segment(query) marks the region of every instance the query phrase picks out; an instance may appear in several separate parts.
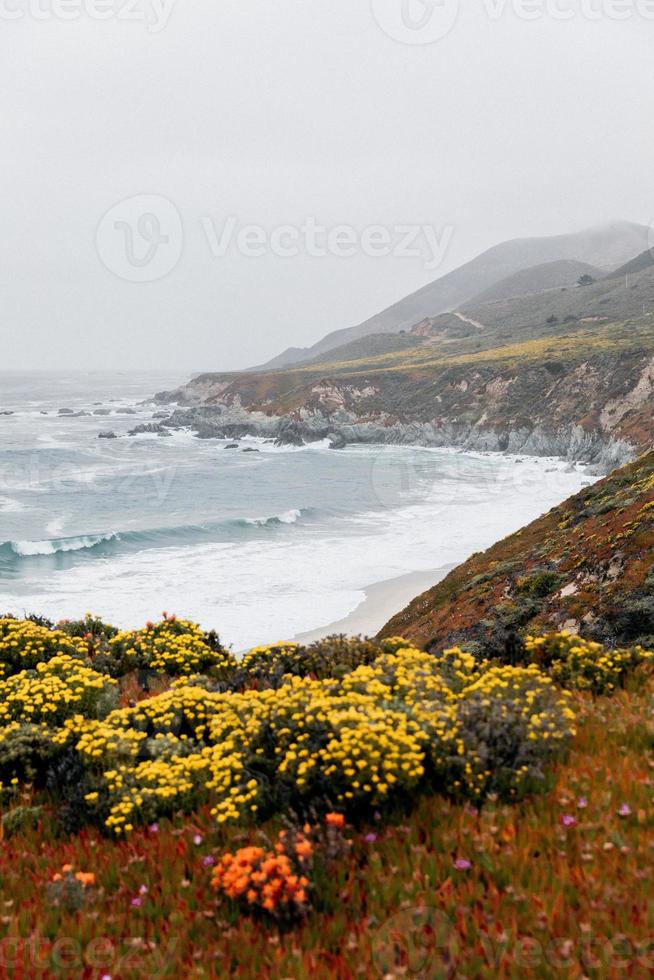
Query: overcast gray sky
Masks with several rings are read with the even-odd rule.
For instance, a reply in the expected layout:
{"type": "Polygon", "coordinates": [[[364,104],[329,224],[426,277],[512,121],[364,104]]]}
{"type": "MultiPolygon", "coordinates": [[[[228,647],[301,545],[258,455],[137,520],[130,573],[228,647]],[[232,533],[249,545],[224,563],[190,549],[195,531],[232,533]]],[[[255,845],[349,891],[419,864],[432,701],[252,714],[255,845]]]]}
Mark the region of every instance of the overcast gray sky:
{"type": "Polygon", "coordinates": [[[654,216],[654,57],[654,2],[650,0],[548,0],[524,3],[463,0],[455,24],[456,0],[410,1],[402,21],[402,0],[179,0],[169,9],[170,0],[143,0],[133,11],[127,0],[0,0],[0,78],[3,96],[0,265],[3,367],[231,369],[262,361],[289,345],[307,346],[331,330],[355,324],[502,239],[574,230],[618,217],[650,224],[654,216]],[[427,269],[431,254],[397,255],[397,227],[430,226],[447,246],[442,264],[427,269]],[[331,254],[306,254],[306,219],[342,235],[331,254]],[[364,238],[371,225],[387,229],[392,247],[375,256],[364,238]],[[260,226],[244,243],[236,239],[246,225],[260,226]],[[226,220],[231,218],[232,238],[220,240],[226,220]],[[264,237],[284,225],[276,244],[264,237]]]}

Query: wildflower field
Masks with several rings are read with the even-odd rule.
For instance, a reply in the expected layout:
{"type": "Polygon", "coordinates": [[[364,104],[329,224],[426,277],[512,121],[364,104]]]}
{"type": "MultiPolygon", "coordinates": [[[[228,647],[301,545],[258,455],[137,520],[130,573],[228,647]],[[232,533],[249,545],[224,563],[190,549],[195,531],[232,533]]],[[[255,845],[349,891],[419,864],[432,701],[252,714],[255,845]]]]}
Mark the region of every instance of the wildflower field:
{"type": "Polygon", "coordinates": [[[0,618],[0,796],[0,976],[162,977],[646,976],[654,966],[650,873],[654,842],[651,798],[653,781],[652,656],[640,646],[614,651],[563,633],[525,639],[519,665],[481,660],[459,649],[427,654],[397,638],[379,641],[335,637],[306,648],[286,643],[254,650],[237,662],[214,634],[172,616],[133,632],[121,632],[89,616],[75,623],[0,618]]]}

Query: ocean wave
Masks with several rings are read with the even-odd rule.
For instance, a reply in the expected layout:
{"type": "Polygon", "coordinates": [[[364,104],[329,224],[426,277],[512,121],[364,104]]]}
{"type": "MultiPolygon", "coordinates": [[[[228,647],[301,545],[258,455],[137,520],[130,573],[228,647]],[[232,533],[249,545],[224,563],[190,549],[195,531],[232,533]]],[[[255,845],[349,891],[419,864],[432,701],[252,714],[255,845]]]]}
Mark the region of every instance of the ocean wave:
{"type": "Polygon", "coordinates": [[[117,539],[117,534],[109,534],[105,535],[88,535],[76,537],[55,539],[49,539],[38,541],[19,541],[5,542],[0,549],[9,549],[16,555],[20,557],[30,557],[52,555],[59,553],[73,552],[93,548],[102,543],[117,539]]]}
{"type": "Polygon", "coordinates": [[[149,548],[176,547],[224,540],[233,541],[253,533],[258,529],[274,529],[295,524],[302,519],[316,513],[313,508],[293,509],[271,516],[259,518],[236,518],[194,525],[184,525],[133,531],[121,531],[37,540],[25,540],[7,541],[0,545],[0,563],[6,564],[17,560],[68,554],[80,552],[103,556],[121,551],[138,551],[149,548]]]}
{"type": "Polygon", "coordinates": [[[295,524],[302,516],[303,511],[299,510],[293,509],[280,514],[263,518],[249,518],[244,520],[247,525],[263,527],[268,526],[273,526],[279,524],[295,524]]]}

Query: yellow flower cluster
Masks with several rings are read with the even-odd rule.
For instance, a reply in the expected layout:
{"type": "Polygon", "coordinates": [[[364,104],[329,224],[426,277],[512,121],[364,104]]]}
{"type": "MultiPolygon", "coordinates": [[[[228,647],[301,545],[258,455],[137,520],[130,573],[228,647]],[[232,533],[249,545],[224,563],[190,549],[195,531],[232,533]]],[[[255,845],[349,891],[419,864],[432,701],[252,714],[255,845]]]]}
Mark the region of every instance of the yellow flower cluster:
{"type": "Polygon", "coordinates": [[[352,809],[381,805],[394,794],[415,792],[428,776],[439,788],[476,797],[494,788],[514,795],[540,772],[543,764],[561,752],[574,731],[573,717],[566,700],[537,668],[491,667],[456,649],[436,657],[404,645],[339,679],[288,678],[279,688],[215,694],[190,681],[129,708],[115,710],[99,723],[73,717],[63,728],[98,779],[98,790],[86,797],[89,804],[108,799],[105,825],[118,835],[155,816],[210,800],[217,822],[245,820],[263,807],[269,811],[288,804],[309,808],[316,802],[352,809]]]}
{"type": "Polygon", "coordinates": [[[123,663],[126,669],[144,668],[162,673],[187,675],[210,669],[215,670],[234,666],[235,662],[232,656],[221,648],[216,650],[205,642],[204,635],[197,625],[189,621],[170,618],[137,631],[122,631],[108,641],[109,654],[115,661],[123,663]]]}
{"type": "Polygon", "coordinates": [[[299,644],[292,642],[280,642],[280,643],[263,646],[255,647],[245,654],[241,662],[242,668],[248,672],[254,672],[262,665],[270,666],[274,662],[284,663],[296,653],[299,648],[299,644]]]}
{"type": "Polygon", "coordinates": [[[91,716],[115,686],[116,682],[94,671],[69,655],[58,655],[43,663],[38,663],[34,671],[25,670],[0,682],[0,725],[4,725],[13,720],[30,723],[43,722],[51,725],[62,722],[72,714],[80,712],[91,716]]]}
{"type": "Polygon", "coordinates": [[[561,755],[576,732],[574,712],[570,708],[569,695],[557,690],[552,680],[532,664],[527,668],[491,667],[461,693],[457,713],[463,770],[454,786],[468,795],[479,798],[492,790],[514,797],[543,780],[543,766],[561,755]]]}
{"type": "Polygon", "coordinates": [[[607,650],[603,645],[566,632],[560,632],[541,637],[526,637],[526,650],[535,663],[548,669],[554,679],[564,687],[590,691],[595,694],[608,694],[623,685],[625,678],[639,668],[650,666],[654,663],[654,655],[640,646],[624,649],[607,650]]]}
{"type": "Polygon", "coordinates": [[[80,658],[85,658],[87,651],[87,644],[80,638],[70,637],[58,630],[50,630],[29,620],[19,620],[3,617],[0,621],[0,679],[47,661],[57,654],[80,658]]]}
{"type": "Polygon", "coordinates": [[[157,625],[107,638],[91,669],[82,659],[85,643],[29,624],[0,620],[0,649],[11,666],[23,654],[35,669],[23,669],[0,680],[0,750],[9,761],[23,744],[25,757],[45,739],[47,751],[74,750],[86,769],[88,811],[114,833],[124,834],[145,821],[208,802],[217,821],[240,821],[291,806],[300,812],[323,807],[355,812],[381,806],[395,796],[431,789],[478,798],[492,791],[512,798],[542,783],[546,765],[562,754],[575,730],[568,699],[553,682],[610,689],[629,668],[652,659],[644,650],[604,652],[601,647],[564,634],[527,640],[529,653],[553,675],[548,677],[536,664],[525,668],[503,667],[480,661],[457,648],[432,656],[396,638],[378,643],[335,637],[306,649],[290,643],[251,650],[239,666],[214,638],[187,621],[167,619],[157,625]],[[113,671],[117,664],[183,675],[163,693],[117,709],[117,683],[98,671],[108,660],[113,671]],[[228,692],[211,691],[216,669],[227,668],[218,680],[228,692]],[[75,654],[59,652],[65,640],[75,654]],[[330,653],[337,666],[329,673],[330,653]]]}

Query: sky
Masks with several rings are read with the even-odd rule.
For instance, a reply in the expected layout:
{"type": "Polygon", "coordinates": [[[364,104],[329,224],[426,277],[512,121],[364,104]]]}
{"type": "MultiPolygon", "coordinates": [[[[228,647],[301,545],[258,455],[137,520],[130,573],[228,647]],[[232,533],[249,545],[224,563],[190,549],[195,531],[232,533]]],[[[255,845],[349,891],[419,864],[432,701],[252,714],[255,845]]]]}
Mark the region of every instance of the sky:
{"type": "Polygon", "coordinates": [[[654,0],[89,0],[0,0],[0,81],[2,92],[0,291],[3,368],[229,370],[260,363],[288,346],[308,346],[333,329],[354,325],[501,240],[515,237],[556,234],[619,219],[653,224],[654,119],[654,0]]]}

